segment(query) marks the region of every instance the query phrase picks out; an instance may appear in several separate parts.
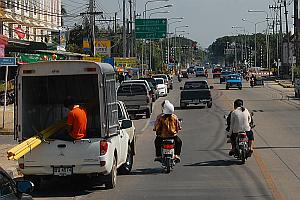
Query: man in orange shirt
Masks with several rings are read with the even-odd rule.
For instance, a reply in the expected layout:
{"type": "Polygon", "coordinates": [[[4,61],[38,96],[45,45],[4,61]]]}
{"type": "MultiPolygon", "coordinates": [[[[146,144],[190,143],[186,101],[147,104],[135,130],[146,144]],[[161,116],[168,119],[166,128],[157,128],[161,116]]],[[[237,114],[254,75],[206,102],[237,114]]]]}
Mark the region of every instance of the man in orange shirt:
{"type": "Polygon", "coordinates": [[[75,104],[74,100],[70,97],[68,97],[64,102],[64,106],[68,108],[70,111],[67,118],[68,132],[69,136],[74,140],[78,140],[82,139],[86,137],[87,119],[87,114],[85,110],[81,108],[80,107],[79,105],[75,104]]]}

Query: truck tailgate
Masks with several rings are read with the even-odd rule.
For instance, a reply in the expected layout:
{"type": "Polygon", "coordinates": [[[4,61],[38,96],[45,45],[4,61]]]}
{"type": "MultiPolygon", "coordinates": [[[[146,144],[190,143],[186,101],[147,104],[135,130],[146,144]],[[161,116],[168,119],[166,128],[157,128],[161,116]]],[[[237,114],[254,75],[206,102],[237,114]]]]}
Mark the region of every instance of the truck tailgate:
{"type": "Polygon", "coordinates": [[[181,99],[184,100],[192,100],[196,99],[200,100],[204,99],[202,100],[210,99],[211,97],[210,90],[206,90],[205,89],[201,90],[185,90],[181,92],[181,99]]]}
{"type": "Polygon", "coordinates": [[[143,105],[147,105],[147,96],[145,95],[132,95],[128,96],[118,96],[118,100],[122,101],[122,103],[123,101],[128,108],[128,106],[143,105]]]}
{"type": "Polygon", "coordinates": [[[95,164],[99,164],[100,148],[99,143],[100,139],[89,139],[85,140],[80,140],[72,142],[70,141],[66,141],[58,140],[50,141],[50,143],[43,143],[29,153],[24,156],[24,162],[25,166],[67,166],[82,165],[95,164]]]}

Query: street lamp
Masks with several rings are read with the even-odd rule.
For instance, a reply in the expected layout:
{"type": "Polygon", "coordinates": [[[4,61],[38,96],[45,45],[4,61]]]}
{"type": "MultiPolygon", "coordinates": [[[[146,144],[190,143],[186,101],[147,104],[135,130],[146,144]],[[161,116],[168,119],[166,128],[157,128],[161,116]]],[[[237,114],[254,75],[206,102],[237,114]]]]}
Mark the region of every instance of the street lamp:
{"type": "MultiPolygon", "coordinates": [[[[247,46],[246,41],[246,31],[245,27],[237,26],[232,26],[233,29],[242,29],[244,32],[244,37],[245,35],[244,41],[245,39],[245,45],[244,43],[245,47],[245,53],[247,51],[246,48],[246,44],[247,46]]],[[[242,46],[242,62],[244,62],[244,56],[243,58],[244,54],[244,49],[242,46]]]]}
{"type": "Polygon", "coordinates": [[[159,11],[161,12],[156,12],[150,13],[149,17],[150,19],[152,15],[157,14],[167,14],[171,12],[169,11],[159,11]]]}
{"type": "Polygon", "coordinates": [[[144,17],[145,15],[145,19],[146,19],[146,15],[147,11],[151,11],[160,9],[164,8],[168,8],[173,7],[173,4],[170,4],[166,5],[154,8],[150,9],[145,9],[143,12],[144,17]]]}
{"type": "Polygon", "coordinates": [[[167,2],[170,0],[150,0],[146,2],[144,6],[145,8],[143,14],[143,18],[146,19],[147,15],[146,17],[147,5],[148,3],[157,2],[167,2]]]}
{"type": "Polygon", "coordinates": [[[242,19],[242,21],[247,22],[248,22],[255,25],[255,67],[257,67],[257,26],[258,24],[266,22],[266,20],[258,22],[253,22],[246,19],[242,19]]]}
{"type": "Polygon", "coordinates": [[[176,52],[177,54],[176,49],[177,43],[176,45],[177,31],[178,33],[177,29],[182,28],[186,28],[190,27],[187,25],[183,25],[185,26],[181,26],[175,27],[175,44],[174,57],[176,62],[176,52]]]}
{"type": "Polygon", "coordinates": [[[264,13],[266,14],[266,20],[267,24],[266,31],[266,42],[267,58],[267,65],[269,72],[269,77],[270,75],[270,69],[269,54],[269,27],[268,20],[269,22],[268,12],[267,12],[263,10],[248,10],[248,12],[264,13]]]}
{"type": "Polygon", "coordinates": [[[180,17],[176,18],[169,18],[168,21],[169,21],[174,19],[178,21],[176,21],[168,23],[168,27],[166,28],[168,28],[167,33],[168,31],[167,35],[167,39],[168,45],[167,53],[168,59],[167,58],[168,62],[169,65],[170,61],[170,34],[171,36],[170,29],[170,25],[173,24],[182,22],[182,19],[184,19],[183,17],[180,17]],[[179,20],[177,20],[178,18],[179,20]]]}

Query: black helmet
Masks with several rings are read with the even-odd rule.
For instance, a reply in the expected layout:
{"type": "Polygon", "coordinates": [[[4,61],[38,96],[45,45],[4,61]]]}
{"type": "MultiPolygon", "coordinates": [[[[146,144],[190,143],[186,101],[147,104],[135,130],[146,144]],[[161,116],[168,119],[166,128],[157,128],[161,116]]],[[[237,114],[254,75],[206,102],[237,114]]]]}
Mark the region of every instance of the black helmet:
{"type": "Polygon", "coordinates": [[[243,100],[241,99],[236,99],[234,102],[234,107],[238,108],[236,107],[242,107],[243,105],[243,100]]]}

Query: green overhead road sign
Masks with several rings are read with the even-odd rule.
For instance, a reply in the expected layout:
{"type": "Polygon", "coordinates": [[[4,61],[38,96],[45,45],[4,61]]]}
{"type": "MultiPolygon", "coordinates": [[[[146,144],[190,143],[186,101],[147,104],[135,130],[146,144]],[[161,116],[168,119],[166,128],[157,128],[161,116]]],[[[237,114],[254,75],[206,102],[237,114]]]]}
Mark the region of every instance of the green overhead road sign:
{"type": "Polygon", "coordinates": [[[167,34],[167,19],[136,19],[135,24],[136,39],[155,39],[166,38],[167,34]]]}

